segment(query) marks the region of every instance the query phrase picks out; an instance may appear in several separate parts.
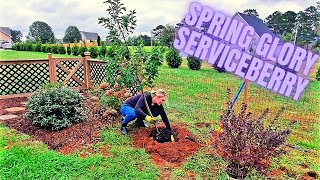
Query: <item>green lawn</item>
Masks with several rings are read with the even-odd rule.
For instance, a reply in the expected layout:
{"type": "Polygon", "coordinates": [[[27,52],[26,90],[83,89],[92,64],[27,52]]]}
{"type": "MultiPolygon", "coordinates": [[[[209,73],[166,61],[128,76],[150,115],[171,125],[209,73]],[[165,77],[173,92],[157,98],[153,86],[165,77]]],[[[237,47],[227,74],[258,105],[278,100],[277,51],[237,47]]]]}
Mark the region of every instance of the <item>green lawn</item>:
{"type": "MultiPolygon", "coordinates": [[[[0,60],[18,60],[35,59],[47,59],[49,54],[40,52],[22,51],[4,50],[1,50],[0,53],[0,60]]],[[[75,56],[64,54],[52,54],[53,57],[77,57],[75,56]]]]}
{"type": "MultiPolygon", "coordinates": [[[[98,179],[102,177],[106,179],[157,179],[162,169],[155,167],[143,149],[137,149],[132,146],[132,139],[121,136],[117,129],[111,128],[102,130],[102,142],[92,145],[97,148],[103,145],[108,145],[111,156],[106,158],[97,153],[85,159],[79,158],[77,153],[65,157],[54,151],[48,150],[43,143],[34,141],[23,141],[29,137],[3,126],[0,129],[0,177],[7,179],[36,179],[40,178],[47,179],[98,179]],[[138,167],[142,164],[144,165],[143,171],[138,167]]],[[[212,123],[212,128],[216,128],[219,123],[219,117],[225,107],[225,94],[227,88],[231,88],[233,97],[243,81],[228,73],[219,73],[211,69],[210,65],[204,64],[202,69],[198,71],[193,71],[187,68],[185,60],[181,68],[171,69],[165,64],[161,67],[159,76],[156,80],[156,87],[167,89],[169,98],[165,105],[169,118],[173,124],[182,123],[204,143],[210,139],[209,133],[210,129],[197,127],[196,123],[212,123]]],[[[292,133],[289,137],[288,142],[297,148],[288,148],[288,152],[272,162],[271,169],[285,167],[293,173],[293,178],[283,174],[280,179],[300,179],[303,173],[310,170],[320,173],[320,82],[312,81],[298,102],[275,94],[254,84],[249,85],[249,111],[253,112],[253,116],[257,117],[266,107],[270,108],[269,118],[274,117],[278,109],[283,106],[287,109],[280,119],[280,123],[286,124],[291,120],[297,120],[298,124],[294,128],[292,133]],[[304,163],[311,167],[305,169],[300,166],[304,163]]],[[[207,153],[211,147],[208,144],[187,160],[181,168],[175,168],[167,167],[172,179],[187,179],[189,171],[195,174],[196,179],[227,179],[224,171],[225,163],[221,158],[207,153]]],[[[246,179],[265,179],[260,175],[254,172],[246,179]]],[[[243,101],[243,95],[241,94],[235,107],[239,110],[241,101],[243,101]]]]}
{"type": "MultiPolygon", "coordinates": [[[[48,58],[48,57],[47,53],[38,52],[26,51],[21,51],[5,50],[1,50],[0,53],[0,61],[3,60],[18,60],[35,59],[44,59],[48,58]]],[[[64,54],[52,54],[53,57],[76,57],[76,56],[64,54]]],[[[152,46],[145,46],[144,49],[145,51],[150,52],[152,48],[152,46]]],[[[78,57],[80,57],[79,55],[78,57]]]]}

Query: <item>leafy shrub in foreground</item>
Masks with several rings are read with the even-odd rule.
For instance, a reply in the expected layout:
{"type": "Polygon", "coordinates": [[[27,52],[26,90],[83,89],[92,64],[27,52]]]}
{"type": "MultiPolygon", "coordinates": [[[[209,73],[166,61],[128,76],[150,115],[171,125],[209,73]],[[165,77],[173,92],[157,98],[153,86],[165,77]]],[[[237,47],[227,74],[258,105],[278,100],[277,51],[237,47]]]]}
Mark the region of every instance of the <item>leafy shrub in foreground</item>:
{"type": "Polygon", "coordinates": [[[59,130],[67,127],[74,123],[83,121],[85,119],[81,112],[83,104],[81,96],[76,92],[69,88],[65,87],[61,87],[52,85],[48,85],[48,86],[37,92],[32,96],[29,99],[26,106],[28,110],[25,117],[29,120],[31,120],[33,124],[41,126],[51,130],[59,130]]]}
{"type": "Polygon", "coordinates": [[[220,118],[222,130],[221,134],[218,133],[218,147],[219,153],[228,165],[225,171],[230,175],[231,175],[243,178],[254,168],[261,172],[266,169],[264,162],[269,162],[272,158],[277,157],[283,152],[282,150],[287,138],[291,131],[291,127],[296,121],[292,121],[287,127],[282,129],[277,122],[278,118],[283,112],[285,108],[281,108],[275,116],[275,118],[268,122],[268,126],[265,125],[264,121],[269,113],[269,109],[267,109],[256,119],[253,118],[251,112],[247,113],[247,106],[243,103],[240,113],[236,113],[231,103],[230,95],[230,91],[228,91],[228,107],[221,116],[220,118]]]}

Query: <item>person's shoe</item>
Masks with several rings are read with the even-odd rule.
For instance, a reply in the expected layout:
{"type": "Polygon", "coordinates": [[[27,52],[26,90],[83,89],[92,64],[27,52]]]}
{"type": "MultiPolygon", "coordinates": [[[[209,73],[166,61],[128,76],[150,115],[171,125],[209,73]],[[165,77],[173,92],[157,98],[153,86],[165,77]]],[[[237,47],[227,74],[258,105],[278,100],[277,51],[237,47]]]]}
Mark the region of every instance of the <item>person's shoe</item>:
{"type": "Polygon", "coordinates": [[[141,127],[148,128],[150,126],[144,123],[139,126],[141,127]]]}
{"type": "Polygon", "coordinates": [[[126,126],[121,126],[121,132],[123,135],[127,135],[128,133],[126,126]]]}

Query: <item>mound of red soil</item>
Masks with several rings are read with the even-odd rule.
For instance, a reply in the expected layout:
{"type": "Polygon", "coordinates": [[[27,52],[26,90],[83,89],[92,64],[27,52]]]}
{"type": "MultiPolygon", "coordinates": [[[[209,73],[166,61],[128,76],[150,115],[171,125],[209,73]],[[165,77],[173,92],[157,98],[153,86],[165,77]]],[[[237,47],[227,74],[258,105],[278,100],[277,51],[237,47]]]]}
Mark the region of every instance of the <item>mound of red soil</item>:
{"type": "Polygon", "coordinates": [[[74,124],[69,127],[59,131],[52,131],[48,130],[32,125],[32,122],[26,120],[22,117],[27,110],[12,113],[5,110],[4,109],[12,107],[21,107],[24,105],[20,103],[28,100],[25,98],[14,98],[8,99],[0,100],[0,115],[7,114],[14,114],[19,116],[13,119],[1,120],[0,119],[0,123],[3,123],[7,126],[29,135],[33,138],[31,139],[39,140],[47,144],[50,149],[57,150],[64,154],[70,154],[77,150],[82,150],[89,144],[97,143],[100,139],[100,130],[114,123],[101,116],[103,115],[98,115],[93,112],[93,108],[94,104],[90,102],[90,99],[85,99],[84,102],[85,111],[87,112],[87,116],[86,121],[74,124]]]}
{"type": "Polygon", "coordinates": [[[156,128],[149,128],[145,129],[145,128],[137,130],[132,136],[134,141],[134,145],[139,148],[144,148],[148,154],[150,154],[156,164],[163,167],[166,163],[170,163],[171,165],[176,167],[181,166],[184,161],[191,155],[195,152],[199,150],[202,145],[191,133],[187,131],[184,127],[176,125],[172,127],[173,131],[175,135],[175,142],[157,143],[150,135],[151,131],[156,128]]]}

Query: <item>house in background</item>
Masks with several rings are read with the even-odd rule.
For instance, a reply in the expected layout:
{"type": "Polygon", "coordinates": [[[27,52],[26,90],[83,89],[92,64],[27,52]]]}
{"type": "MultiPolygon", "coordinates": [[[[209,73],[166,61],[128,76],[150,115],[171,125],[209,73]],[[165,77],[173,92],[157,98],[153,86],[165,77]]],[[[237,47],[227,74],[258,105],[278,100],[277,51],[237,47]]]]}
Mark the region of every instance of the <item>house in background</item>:
{"type": "Polygon", "coordinates": [[[81,37],[81,39],[85,41],[85,43],[92,42],[97,42],[98,38],[98,34],[96,33],[90,32],[80,31],[81,37]]]}
{"type": "Polygon", "coordinates": [[[4,41],[12,43],[12,40],[11,31],[9,27],[0,27],[0,41],[2,42],[4,41]]]}
{"type": "MultiPolygon", "coordinates": [[[[251,53],[249,49],[247,49],[244,51],[252,55],[256,56],[254,52],[259,41],[261,36],[265,33],[267,33],[271,35],[274,39],[275,37],[280,38],[280,40],[278,46],[276,50],[275,55],[278,55],[280,52],[282,45],[283,47],[284,42],[282,41],[280,36],[272,32],[270,28],[260,19],[256,17],[237,12],[233,17],[235,19],[239,21],[245,23],[243,24],[251,26],[254,28],[255,32],[252,43],[251,48],[252,48],[251,53]]],[[[264,57],[263,57],[257,56],[257,57],[263,59],[261,60],[269,61],[264,57]]]]}
{"type": "Polygon", "coordinates": [[[63,43],[63,39],[55,39],[55,44],[59,44],[63,43]]]}

